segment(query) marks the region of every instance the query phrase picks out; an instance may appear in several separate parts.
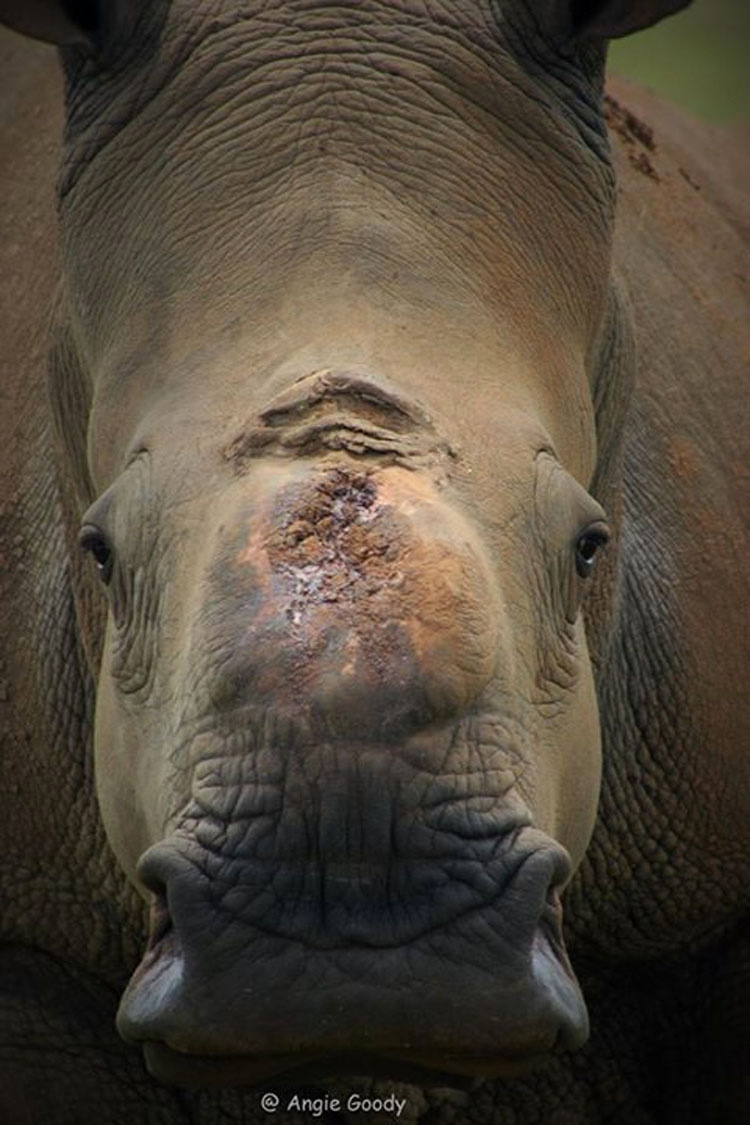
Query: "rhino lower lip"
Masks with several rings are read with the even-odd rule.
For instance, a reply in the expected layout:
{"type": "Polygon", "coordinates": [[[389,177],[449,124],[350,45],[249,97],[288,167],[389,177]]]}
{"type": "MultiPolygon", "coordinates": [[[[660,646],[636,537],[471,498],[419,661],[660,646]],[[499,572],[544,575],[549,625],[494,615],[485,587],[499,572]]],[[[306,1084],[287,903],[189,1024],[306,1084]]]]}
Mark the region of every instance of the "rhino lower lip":
{"type": "Polygon", "coordinates": [[[462,1087],[477,1077],[511,1078],[520,1076],[534,1068],[543,1057],[541,1053],[511,1053],[493,1056],[434,1056],[416,1051],[382,1051],[375,1053],[300,1053],[292,1055],[261,1055],[255,1056],[201,1055],[182,1052],[158,1042],[145,1042],[143,1048],[147,1069],[159,1081],[186,1087],[254,1086],[272,1080],[276,1088],[291,1088],[302,1082],[345,1076],[364,1075],[421,1084],[462,1087]]]}

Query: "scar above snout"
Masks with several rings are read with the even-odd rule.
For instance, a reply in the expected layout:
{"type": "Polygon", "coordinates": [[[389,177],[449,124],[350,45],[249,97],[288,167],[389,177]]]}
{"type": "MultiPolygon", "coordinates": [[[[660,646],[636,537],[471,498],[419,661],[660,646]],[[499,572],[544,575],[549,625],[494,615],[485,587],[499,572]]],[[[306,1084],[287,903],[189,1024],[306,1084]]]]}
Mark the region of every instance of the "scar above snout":
{"type": "Polygon", "coordinates": [[[337,372],[323,370],[303,377],[272,399],[226,447],[224,456],[241,472],[251,458],[262,456],[306,457],[328,451],[341,451],[356,457],[375,457],[382,461],[420,468],[456,457],[456,450],[437,430],[431,418],[422,406],[383,382],[353,371],[337,372]]]}

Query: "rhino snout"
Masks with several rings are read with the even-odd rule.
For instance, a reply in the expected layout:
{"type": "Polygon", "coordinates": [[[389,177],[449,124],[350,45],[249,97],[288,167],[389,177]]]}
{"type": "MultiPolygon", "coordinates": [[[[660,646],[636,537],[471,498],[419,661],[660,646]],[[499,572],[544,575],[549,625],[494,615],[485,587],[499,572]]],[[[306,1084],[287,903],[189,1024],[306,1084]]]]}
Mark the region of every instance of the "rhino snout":
{"type": "Polygon", "coordinates": [[[198,650],[228,654],[218,665],[222,681],[215,689],[230,705],[249,701],[295,715],[300,711],[323,733],[333,738],[368,731],[379,740],[401,737],[408,730],[460,712],[476,701],[496,672],[501,608],[484,551],[471,527],[443,499],[430,480],[401,467],[362,469],[352,462],[262,473],[252,503],[241,508],[231,535],[219,545],[220,562],[212,573],[207,636],[198,638],[198,650]]]}

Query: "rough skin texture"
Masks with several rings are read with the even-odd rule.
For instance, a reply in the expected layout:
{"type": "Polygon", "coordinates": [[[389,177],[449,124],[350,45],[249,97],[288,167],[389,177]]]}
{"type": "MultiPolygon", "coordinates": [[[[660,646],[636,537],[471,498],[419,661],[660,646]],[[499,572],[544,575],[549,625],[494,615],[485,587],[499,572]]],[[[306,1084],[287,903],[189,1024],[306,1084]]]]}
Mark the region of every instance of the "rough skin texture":
{"type": "MultiPolygon", "coordinates": [[[[0,223],[0,294],[3,343],[0,412],[0,636],[1,937],[0,964],[0,1120],[14,1125],[303,1123],[312,1113],[283,1109],[291,1096],[398,1096],[407,1100],[400,1121],[442,1125],[742,1125],[750,1114],[750,942],[748,896],[747,664],[748,447],[746,217],[726,185],[738,182],[733,163],[712,135],[611,84],[608,114],[619,185],[615,253],[619,300],[632,307],[637,345],[636,388],[630,401],[631,339],[613,311],[601,347],[620,376],[595,388],[599,455],[592,490],[614,520],[615,541],[586,600],[586,618],[603,730],[604,777],[595,833],[564,899],[567,944],[589,1008],[592,1037],[579,1052],[553,1056],[526,1077],[504,1080],[459,1079],[453,1089],[335,1076],[292,1091],[280,1087],[281,1110],[272,1117],[260,1106],[261,1090],[177,1089],[152,1080],[137,1047],[124,1044],[115,1031],[116,1005],[146,943],[146,909],[109,849],[93,790],[93,708],[105,610],[94,579],[75,545],[79,519],[94,493],[82,449],[90,403],[81,380],[58,378],[52,382],[53,410],[46,389],[47,328],[57,274],[53,185],[61,99],[53,51],[1,34],[0,158],[12,174],[0,223]],[[715,154],[709,175],[698,157],[708,147],[715,154]]],[[[342,589],[360,580],[356,519],[340,531],[320,490],[304,516],[270,544],[281,577],[311,566],[332,542],[342,589]]],[[[323,1109],[315,1120],[363,1125],[394,1120],[391,1114],[344,1109],[323,1109]]],[[[367,510],[371,500],[365,474],[343,502],[367,510]]],[[[73,349],[63,327],[56,341],[59,366],[73,349]]],[[[389,586],[386,548],[374,565],[378,579],[389,586]]],[[[62,171],[64,193],[78,175],[75,160],[62,171]]]]}

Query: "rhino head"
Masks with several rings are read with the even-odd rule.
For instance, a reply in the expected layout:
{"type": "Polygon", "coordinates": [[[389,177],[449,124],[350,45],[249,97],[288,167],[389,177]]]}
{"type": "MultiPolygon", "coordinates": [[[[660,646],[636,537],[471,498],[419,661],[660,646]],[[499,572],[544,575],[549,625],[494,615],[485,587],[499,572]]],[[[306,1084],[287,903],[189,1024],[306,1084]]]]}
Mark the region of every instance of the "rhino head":
{"type": "Polygon", "coordinates": [[[595,819],[600,776],[599,718],[587,637],[611,592],[611,574],[591,574],[609,531],[605,509],[632,364],[627,319],[610,273],[614,185],[600,104],[605,40],[657,19],[681,3],[550,0],[368,3],[122,1],[4,6],[10,23],[62,43],[68,117],[59,191],[64,277],[52,373],[53,406],[82,512],[80,540],[107,591],[106,636],[82,620],[97,667],[96,770],[101,813],[117,859],[151,904],[151,938],[120,1005],[119,1026],[159,1078],[222,1083],[342,1070],[437,1075],[511,1075],[543,1053],[580,1046],[587,1034],[586,1008],[564,948],[560,897],[585,852],[595,819]]]}

